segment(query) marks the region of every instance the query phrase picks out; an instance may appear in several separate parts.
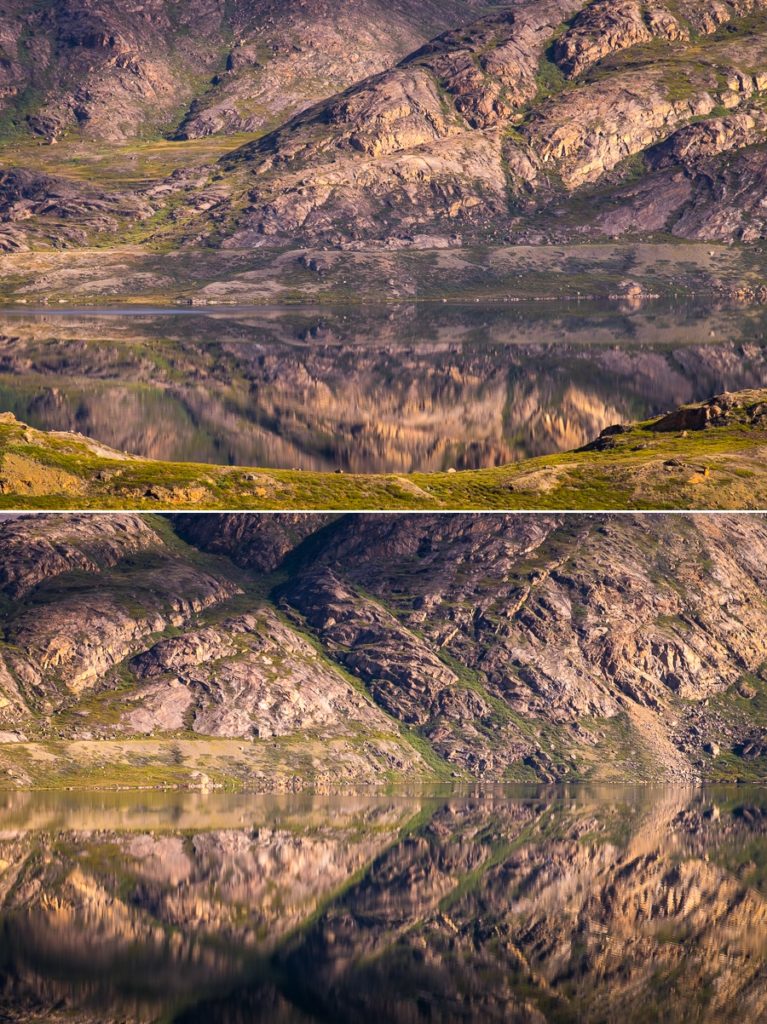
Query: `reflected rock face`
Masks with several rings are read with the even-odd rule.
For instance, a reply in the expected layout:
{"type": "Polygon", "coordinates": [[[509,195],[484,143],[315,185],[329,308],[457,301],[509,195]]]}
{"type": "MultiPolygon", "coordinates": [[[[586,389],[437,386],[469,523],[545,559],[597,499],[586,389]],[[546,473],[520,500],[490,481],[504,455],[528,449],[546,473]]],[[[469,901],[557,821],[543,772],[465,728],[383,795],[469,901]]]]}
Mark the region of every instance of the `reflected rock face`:
{"type": "Polygon", "coordinates": [[[484,468],[583,446],[613,423],[647,417],[718,392],[767,385],[767,366],[758,311],[740,314],[700,309],[628,313],[617,309],[519,314],[501,306],[441,311],[408,307],[382,311],[252,313],[246,316],[39,316],[0,318],[0,408],[39,428],[82,432],[109,446],[154,459],[357,472],[402,472],[484,468]]]}
{"type": "Polygon", "coordinates": [[[15,796],[5,809],[0,852],[0,1014],[9,1020],[354,1021],[645,1021],[762,1020],[767,1012],[767,806],[763,792],[750,790],[581,790],[533,790],[441,798],[425,796],[284,799],[278,803],[221,796],[186,807],[158,794],[144,809],[59,806],[55,797],[30,798],[24,807],[15,796]]]}

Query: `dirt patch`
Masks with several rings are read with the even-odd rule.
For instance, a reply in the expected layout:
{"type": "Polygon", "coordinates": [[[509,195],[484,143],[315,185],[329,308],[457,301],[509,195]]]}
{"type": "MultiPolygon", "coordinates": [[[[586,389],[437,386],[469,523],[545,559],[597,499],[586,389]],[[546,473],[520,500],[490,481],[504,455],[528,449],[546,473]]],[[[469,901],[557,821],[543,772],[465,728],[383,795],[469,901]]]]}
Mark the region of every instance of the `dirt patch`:
{"type": "Polygon", "coordinates": [[[694,777],[694,773],[686,757],[675,746],[657,720],[657,716],[647,708],[631,703],[628,708],[628,714],[638,741],[645,751],[647,758],[657,766],[657,777],[682,782],[690,782],[694,777]]]}
{"type": "Polygon", "coordinates": [[[418,498],[424,498],[432,503],[436,502],[434,496],[414,482],[405,477],[396,477],[396,482],[399,487],[408,494],[418,498]]]}
{"type": "Polygon", "coordinates": [[[63,470],[47,466],[21,455],[14,453],[8,453],[4,457],[0,466],[0,493],[42,496],[61,493],[72,494],[83,493],[86,489],[85,482],[76,476],[63,470]]]}
{"type": "Polygon", "coordinates": [[[541,493],[548,493],[554,490],[559,485],[564,474],[569,470],[575,468],[575,464],[561,465],[562,466],[547,467],[517,474],[513,479],[511,489],[518,491],[541,493]]]}

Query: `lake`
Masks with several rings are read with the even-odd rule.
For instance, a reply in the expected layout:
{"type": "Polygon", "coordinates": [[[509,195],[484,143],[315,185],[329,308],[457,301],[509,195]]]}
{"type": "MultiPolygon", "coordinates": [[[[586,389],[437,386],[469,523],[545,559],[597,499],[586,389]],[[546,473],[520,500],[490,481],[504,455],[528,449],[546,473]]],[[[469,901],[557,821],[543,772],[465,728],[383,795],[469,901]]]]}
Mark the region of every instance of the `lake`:
{"type": "Polygon", "coordinates": [[[459,792],[419,791],[376,794],[258,796],[190,793],[7,793],[0,795],[0,1019],[12,1021],[345,1022],[651,1022],[759,1021],[767,1019],[767,791],[742,787],[706,790],[605,787],[518,787],[459,792]]]}
{"type": "Polygon", "coordinates": [[[625,304],[398,305],[386,307],[164,310],[3,310],[0,314],[0,408],[38,428],[77,431],[118,449],[156,459],[270,467],[367,472],[403,472],[487,467],[582,446],[612,423],[651,416],[722,391],[767,386],[767,309],[715,307],[692,301],[625,304]]]}

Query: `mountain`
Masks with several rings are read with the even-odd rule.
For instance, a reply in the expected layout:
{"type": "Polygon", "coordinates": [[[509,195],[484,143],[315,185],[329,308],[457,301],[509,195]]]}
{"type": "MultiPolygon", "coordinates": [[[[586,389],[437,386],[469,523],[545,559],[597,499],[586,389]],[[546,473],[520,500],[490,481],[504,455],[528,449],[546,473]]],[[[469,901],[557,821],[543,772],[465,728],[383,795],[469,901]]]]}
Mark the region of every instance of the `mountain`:
{"type": "Polygon", "coordinates": [[[495,243],[667,233],[684,238],[758,240],[763,234],[765,116],[762,97],[767,87],[767,14],[760,0],[677,4],[570,0],[538,0],[516,4],[438,37],[383,74],[374,76],[295,118],[276,131],[222,158],[225,171],[247,194],[244,208],[236,197],[215,218],[224,244],[239,247],[298,237],[309,242],[388,238],[426,231],[449,239],[457,233],[495,243]]]}
{"type": "Polygon", "coordinates": [[[167,173],[148,184],[103,173],[86,150],[53,164],[26,147],[8,149],[7,172],[0,179],[0,217],[7,223],[0,244],[6,251],[140,241],[241,252],[306,248],[429,249],[437,266],[453,267],[465,247],[645,239],[757,244],[765,237],[767,126],[767,5],[761,0],[652,0],[521,0],[511,3],[365,3],[225,4],[219,0],[181,5],[161,0],[135,7],[74,0],[45,7],[17,0],[0,23],[6,118],[61,143],[161,137],[201,141],[215,132],[231,139],[213,159],[185,159],[185,143],[166,143],[167,173]],[[242,146],[239,131],[257,134],[242,146]]]}
{"type": "Polygon", "coordinates": [[[264,788],[428,778],[651,780],[765,779],[767,687],[763,674],[767,612],[764,600],[767,523],[760,517],[429,515],[292,516],[115,515],[18,518],[0,521],[0,587],[4,596],[0,675],[3,767],[16,784],[173,782],[227,785],[264,788]]]}

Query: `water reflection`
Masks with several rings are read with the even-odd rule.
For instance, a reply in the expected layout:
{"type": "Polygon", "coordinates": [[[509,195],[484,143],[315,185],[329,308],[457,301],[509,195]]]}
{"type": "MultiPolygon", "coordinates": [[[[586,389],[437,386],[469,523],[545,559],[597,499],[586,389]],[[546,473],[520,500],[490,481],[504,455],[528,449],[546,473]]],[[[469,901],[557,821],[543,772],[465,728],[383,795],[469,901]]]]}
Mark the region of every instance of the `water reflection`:
{"type": "Polygon", "coordinates": [[[533,789],[468,794],[322,797],[134,796],[8,796],[0,817],[0,1019],[184,1021],[654,1021],[764,1020],[767,1013],[767,795],[763,790],[533,789]]]}
{"type": "Polygon", "coordinates": [[[580,446],[612,422],[649,416],[723,390],[767,385],[766,311],[655,305],[638,310],[583,305],[578,307],[422,306],[336,310],[283,309],[199,314],[0,314],[0,408],[40,428],[77,430],[112,446],[153,458],[324,470],[407,471],[489,466],[580,446]]]}

